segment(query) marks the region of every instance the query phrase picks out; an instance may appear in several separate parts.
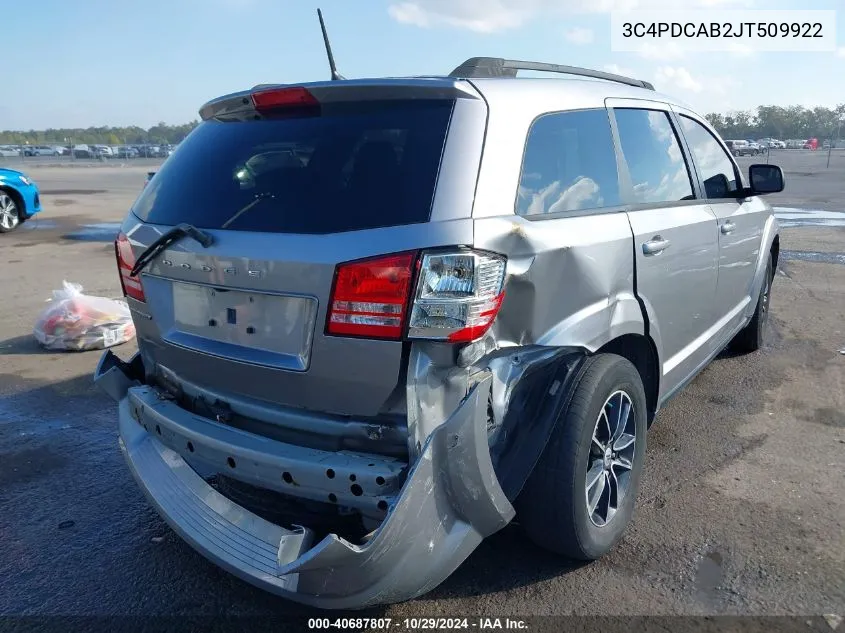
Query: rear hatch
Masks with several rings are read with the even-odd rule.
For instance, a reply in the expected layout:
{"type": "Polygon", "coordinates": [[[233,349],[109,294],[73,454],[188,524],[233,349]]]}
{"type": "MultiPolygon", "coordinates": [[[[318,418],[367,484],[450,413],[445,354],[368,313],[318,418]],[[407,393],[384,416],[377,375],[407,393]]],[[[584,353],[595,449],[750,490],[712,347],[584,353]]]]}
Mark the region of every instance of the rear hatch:
{"type": "MultiPolygon", "coordinates": [[[[191,238],[183,238],[153,258],[140,275],[141,284],[123,275],[145,361],[168,381],[188,383],[233,398],[354,416],[373,416],[389,411],[393,394],[401,400],[404,346],[401,337],[372,335],[361,330],[330,334],[325,329],[339,263],[432,247],[470,244],[473,180],[441,177],[450,135],[466,139],[467,131],[449,133],[456,118],[483,131],[485,108],[468,87],[451,81],[418,80],[393,83],[345,82],[263,90],[267,109],[249,93],[228,96],[203,108],[204,119],[146,185],[123,226],[125,261],[139,256],[149,244],[174,225],[186,222],[212,236],[214,243],[205,248],[191,238]],[[449,188],[449,205],[437,200],[444,181],[449,188]]],[[[477,170],[481,144],[476,148],[461,148],[463,162],[477,170]]]]}

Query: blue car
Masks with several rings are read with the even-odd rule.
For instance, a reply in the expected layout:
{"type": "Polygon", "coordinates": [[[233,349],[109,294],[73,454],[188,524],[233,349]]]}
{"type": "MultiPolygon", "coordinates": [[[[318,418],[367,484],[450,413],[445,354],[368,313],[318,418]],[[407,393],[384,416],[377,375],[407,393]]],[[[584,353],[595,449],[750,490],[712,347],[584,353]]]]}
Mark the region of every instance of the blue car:
{"type": "Polygon", "coordinates": [[[0,168],[0,233],[5,233],[13,231],[24,221],[30,218],[41,210],[41,206],[38,187],[32,180],[22,173],[13,169],[0,168]]]}

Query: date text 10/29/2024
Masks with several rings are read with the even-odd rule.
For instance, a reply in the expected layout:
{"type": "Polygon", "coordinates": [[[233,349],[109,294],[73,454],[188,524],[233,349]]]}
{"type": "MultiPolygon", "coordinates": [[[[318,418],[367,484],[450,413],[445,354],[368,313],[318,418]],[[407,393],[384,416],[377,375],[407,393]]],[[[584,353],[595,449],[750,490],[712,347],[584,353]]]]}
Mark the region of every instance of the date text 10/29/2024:
{"type": "Polygon", "coordinates": [[[415,631],[420,630],[523,630],[528,629],[528,624],[524,620],[512,618],[488,617],[458,618],[438,617],[417,617],[409,618],[309,618],[307,627],[311,630],[403,630],[415,631]]]}

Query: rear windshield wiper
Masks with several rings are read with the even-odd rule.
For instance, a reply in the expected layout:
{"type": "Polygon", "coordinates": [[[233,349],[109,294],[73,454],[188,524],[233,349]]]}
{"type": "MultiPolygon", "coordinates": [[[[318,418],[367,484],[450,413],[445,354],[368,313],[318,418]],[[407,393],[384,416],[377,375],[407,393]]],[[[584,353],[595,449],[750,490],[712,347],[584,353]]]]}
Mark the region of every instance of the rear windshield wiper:
{"type": "Polygon", "coordinates": [[[183,223],[173,227],[164,233],[147,247],[140,255],[137,259],[130,273],[131,278],[137,276],[150,261],[156,257],[161,251],[184,237],[191,237],[205,248],[209,247],[214,241],[211,235],[187,223],[183,223]]]}
{"type": "Polygon", "coordinates": [[[263,193],[255,196],[253,200],[239,210],[225,222],[222,224],[221,229],[226,229],[242,215],[265,200],[275,199],[273,195],[268,193],[263,193]]]}

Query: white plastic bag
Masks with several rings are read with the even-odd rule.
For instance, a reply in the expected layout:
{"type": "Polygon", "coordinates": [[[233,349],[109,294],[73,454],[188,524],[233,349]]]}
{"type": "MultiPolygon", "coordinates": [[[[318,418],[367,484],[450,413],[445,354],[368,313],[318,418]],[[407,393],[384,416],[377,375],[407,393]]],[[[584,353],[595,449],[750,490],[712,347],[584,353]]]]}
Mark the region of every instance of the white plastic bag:
{"type": "Polygon", "coordinates": [[[62,289],[53,291],[52,299],[36,320],[34,328],[34,336],[46,349],[80,351],[106,348],[130,341],[135,335],[135,330],[128,307],[124,302],[106,298],[84,295],[82,286],[64,281],[62,289]]]}

